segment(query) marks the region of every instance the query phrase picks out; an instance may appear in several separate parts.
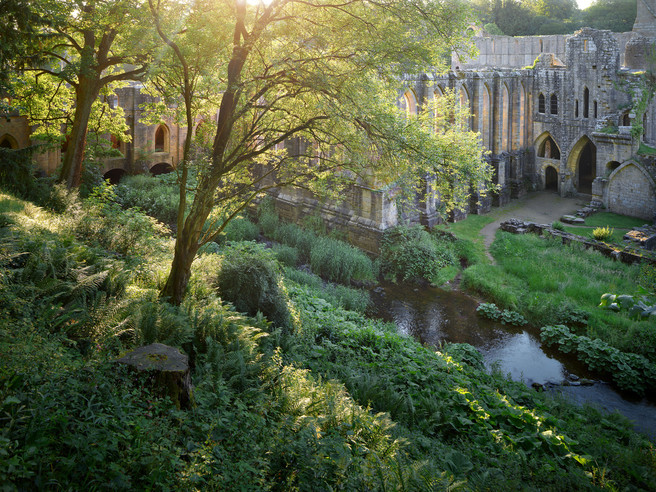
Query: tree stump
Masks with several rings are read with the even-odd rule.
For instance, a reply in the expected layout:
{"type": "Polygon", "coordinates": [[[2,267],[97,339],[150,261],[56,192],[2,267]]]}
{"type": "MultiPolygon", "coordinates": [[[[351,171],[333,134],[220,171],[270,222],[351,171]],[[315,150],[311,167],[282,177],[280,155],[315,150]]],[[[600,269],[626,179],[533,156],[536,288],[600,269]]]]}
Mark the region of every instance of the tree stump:
{"type": "Polygon", "coordinates": [[[189,409],[193,404],[193,397],[188,357],[175,348],[157,343],[138,348],[116,361],[124,364],[141,373],[145,373],[152,377],[156,391],[163,396],[169,396],[177,408],[189,409]]]}

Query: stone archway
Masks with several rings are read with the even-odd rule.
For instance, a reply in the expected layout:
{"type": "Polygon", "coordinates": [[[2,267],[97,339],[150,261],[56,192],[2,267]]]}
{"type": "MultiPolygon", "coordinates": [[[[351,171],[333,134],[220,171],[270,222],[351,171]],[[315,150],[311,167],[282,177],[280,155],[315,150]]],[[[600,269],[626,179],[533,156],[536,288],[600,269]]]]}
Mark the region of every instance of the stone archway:
{"type": "Polygon", "coordinates": [[[578,188],[579,193],[592,194],[592,183],[596,177],[596,148],[592,142],[588,141],[581,152],[578,163],[578,188]]]}
{"type": "Polygon", "coordinates": [[[549,132],[544,132],[536,141],[535,146],[537,150],[537,156],[539,157],[560,160],[560,150],[557,144],[549,132]]]}
{"type": "Polygon", "coordinates": [[[103,178],[110,181],[110,184],[118,184],[121,179],[126,173],[125,169],[116,168],[108,171],[104,173],[103,178]]]}
{"type": "Polygon", "coordinates": [[[569,154],[567,167],[573,176],[575,177],[574,182],[577,192],[584,194],[592,194],[592,184],[597,176],[596,147],[587,135],[583,135],[572,148],[569,154]]]}
{"type": "Polygon", "coordinates": [[[14,149],[18,149],[19,146],[17,141],[14,137],[9,134],[4,134],[0,139],[0,148],[11,149],[16,150],[14,149]]]}
{"type": "Polygon", "coordinates": [[[558,172],[555,167],[551,166],[546,166],[545,171],[545,190],[558,191],[558,172]]]}
{"type": "Polygon", "coordinates": [[[164,162],[156,164],[149,169],[149,171],[153,176],[170,173],[174,170],[173,166],[171,164],[164,162]]]}

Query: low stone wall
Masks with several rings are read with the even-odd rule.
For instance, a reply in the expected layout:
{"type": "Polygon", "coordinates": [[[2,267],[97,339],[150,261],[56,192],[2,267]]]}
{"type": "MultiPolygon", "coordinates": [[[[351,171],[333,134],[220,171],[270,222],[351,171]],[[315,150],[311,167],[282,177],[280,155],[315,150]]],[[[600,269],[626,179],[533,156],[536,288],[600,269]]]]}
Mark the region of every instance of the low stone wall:
{"type": "Polygon", "coordinates": [[[619,249],[605,243],[556,229],[547,224],[540,224],[522,221],[514,218],[503,222],[500,225],[501,230],[512,233],[517,234],[533,233],[545,237],[553,237],[560,238],[563,244],[579,243],[588,249],[591,248],[599,252],[603,255],[628,264],[647,262],[656,266],[656,258],[643,255],[638,252],[625,249],[619,249]]]}

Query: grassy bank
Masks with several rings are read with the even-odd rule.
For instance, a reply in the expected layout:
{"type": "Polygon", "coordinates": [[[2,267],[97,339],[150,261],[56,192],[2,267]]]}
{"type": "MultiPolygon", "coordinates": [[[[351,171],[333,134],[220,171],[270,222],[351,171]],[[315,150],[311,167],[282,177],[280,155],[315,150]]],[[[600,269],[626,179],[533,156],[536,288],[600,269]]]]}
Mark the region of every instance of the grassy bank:
{"type": "Polygon", "coordinates": [[[469,346],[451,345],[437,352],[397,333],[393,327],[342,308],[344,295],[339,288],[280,267],[273,253],[251,245],[231,244],[201,256],[195,264],[188,295],[180,308],[157,299],[171,256],[170,232],[138,211],[121,209],[101,193],[84,202],[72,202],[64,214],[53,213],[4,193],[0,197],[0,306],[3,322],[0,327],[0,482],[4,489],[219,490],[399,490],[488,489],[563,490],[656,488],[656,458],[653,445],[631,431],[629,423],[618,416],[603,416],[591,409],[581,409],[483,371],[479,354],[469,346]],[[176,346],[191,358],[196,407],[180,411],[147,380],[119,368],[113,361],[134,347],[156,341],[176,346]],[[257,311],[252,317],[239,313],[225,300],[234,294],[229,286],[249,284],[241,276],[252,275],[270,295],[283,300],[290,317],[272,323],[257,311]],[[230,268],[248,256],[250,265],[262,265],[229,277],[230,268]]]}
{"type": "MultiPolygon", "coordinates": [[[[497,264],[480,262],[467,268],[462,275],[462,287],[478,294],[501,307],[521,313],[532,324],[539,327],[565,326],[566,330],[553,328],[546,330],[544,340],[554,344],[561,350],[574,353],[592,369],[617,383],[619,387],[641,394],[654,390],[654,377],[656,373],[656,327],[653,319],[635,317],[627,308],[616,311],[599,308],[601,296],[606,293],[632,296],[635,301],[644,299],[646,307],[656,302],[656,270],[648,265],[627,265],[610,259],[576,244],[565,246],[557,239],[544,238],[533,235],[514,235],[500,231],[489,250],[497,264]]],[[[567,228],[579,234],[592,232],[594,226],[616,228],[615,235],[621,235],[620,225],[628,229],[640,224],[644,221],[608,213],[598,213],[585,220],[593,227],[567,228]]],[[[447,226],[448,230],[475,240],[485,222],[475,215],[460,223],[447,226]]]]}

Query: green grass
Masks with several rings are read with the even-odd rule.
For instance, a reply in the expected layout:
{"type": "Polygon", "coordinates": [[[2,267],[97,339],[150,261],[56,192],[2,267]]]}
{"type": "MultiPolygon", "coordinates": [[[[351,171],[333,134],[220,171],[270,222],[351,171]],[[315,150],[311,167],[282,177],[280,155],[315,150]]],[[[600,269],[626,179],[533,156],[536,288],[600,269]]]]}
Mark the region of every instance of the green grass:
{"type": "Polygon", "coordinates": [[[466,254],[461,256],[466,258],[468,264],[489,263],[489,259],[486,254],[486,250],[483,237],[480,233],[481,229],[495,220],[493,214],[483,215],[477,215],[471,214],[464,220],[453,223],[441,224],[435,227],[438,229],[447,231],[452,233],[458,238],[470,243],[465,248],[466,254]]]}
{"type": "Polygon", "coordinates": [[[608,227],[614,230],[610,239],[605,242],[623,246],[623,236],[632,229],[638,227],[645,225],[645,220],[633,217],[625,216],[609,212],[599,212],[590,216],[585,219],[585,225],[580,226],[572,225],[565,225],[564,230],[571,233],[593,239],[592,231],[596,228],[601,227],[608,227]]]}
{"type": "Polygon", "coordinates": [[[599,212],[589,216],[585,220],[585,225],[589,227],[603,227],[607,226],[612,228],[629,229],[642,226],[646,223],[645,219],[625,216],[609,212],[599,212]]]}
{"type": "Polygon", "coordinates": [[[611,260],[594,251],[585,249],[580,245],[565,246],[557,239],[544,239],[534,235],[514,235],[500,231],[490,249],[498,265],[476,265],[463,272],[463,287],[478,292],[501,307],[518,310],[536,326],[562,323],[577,326],[579,333],[592,337],[598,337],[620,350],[638,353],[656,362],[656,331],[649,321],[634,321],[624,313],[617,313],[597,308],[601,295],[607,292],[635,295],[639,294],[636,280],[640,273],[640,268],[611,260]],[[580,324],[581,315],[587,319],[587,326],[580,324]]]}

